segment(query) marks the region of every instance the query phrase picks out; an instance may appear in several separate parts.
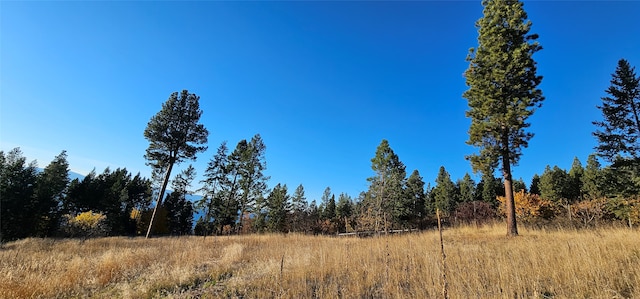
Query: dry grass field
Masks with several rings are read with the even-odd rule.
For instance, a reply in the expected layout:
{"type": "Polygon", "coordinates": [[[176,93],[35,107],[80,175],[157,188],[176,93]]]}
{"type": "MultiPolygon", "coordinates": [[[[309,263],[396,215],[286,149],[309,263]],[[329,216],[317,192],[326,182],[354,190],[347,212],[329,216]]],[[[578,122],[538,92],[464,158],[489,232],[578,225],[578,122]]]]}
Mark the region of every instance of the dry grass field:
{"type": "MultiPolygon", "coordinates": [[[[103,238],[84,241],[71,240],[28,239],[6,244],[0,250],[0,298],[309,298],[442,298],[442,264],[437,230],[420,233],[366,238],[290,235],[258,235],[225,237],[137,238],[103,238]]],[[[640,231],[621,228],[573,231],[550,231],[521,229],[521,237],[506,238],[504,224],[483,227],[450,228],[444,231],[444,243],[446,254],[446,273],[450,298],[640,298],[640,231]]]]}

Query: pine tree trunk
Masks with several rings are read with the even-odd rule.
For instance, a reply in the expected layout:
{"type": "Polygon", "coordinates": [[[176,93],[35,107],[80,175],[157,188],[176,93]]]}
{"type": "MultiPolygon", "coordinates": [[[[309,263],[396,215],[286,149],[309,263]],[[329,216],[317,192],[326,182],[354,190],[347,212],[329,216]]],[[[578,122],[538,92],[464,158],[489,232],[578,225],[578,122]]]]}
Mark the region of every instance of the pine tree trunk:
{"type": "Polygon", "coordinates": [[[158,207],[162,204],[162,199],[166,190],[174,162],[171,162],[166,172],[161,189],[160,193],[159,193],[156,206],[154,208],[152,215],[145,238],[149,238],[152,227],[152,226],[154,222],[158,207]]]}
{"type": "MultiPolygon", "coordinates": [[[[231,187],[231,189],[227,198],[225,205],[227,207],[224,212],[226,217],[227,216],[231,216],[232,215],[227,215],[231,209],[231,207],[229,207],[229,204],[232,203],[236,194],[236,186],[238,174],[237,175],[237,171],[234,175],[234,178],[231,187]]],[[[239,231],[238,226],[234,224],[233,230],[234,229],[236,233],[237,235],[239,231]]],[[[237,209],[233,211],[235,212],[233,213],[237,213],[237,209]]],[[[243,219],[241,218],[238,220],[240,221],[243,219]]]]}
{"type": "Polygon", "coordinates": [[[515,205],[512,182],[511,167],[508,154],[503,154],[502,158],[504,183],[505,191],[506,212],[507,220],[507,236],[517,236],[518,234],[516,219],[515,209],[515,205]]]}
{"type": "MultiPolygon", "coordinates": [[[[640,123],[639,110],[638,112],[639,107],[636,107],[635,103],[635,99],[631,99],[630,102],[630,103],[634,117],[637,128],[636,133],[637,136],[636,137],[640,139],[640,123]]],[[[638,158],[639,153],[635,153],[635,158],[638,158]]]]}
{"type": "Polygon", "coordinates": [[[380,233],[379,230],[379,221],[381,216],[382,210],[382,198],[384,191],[384,175],[381,175],[380,191],[377,197],[377,210],[375,218],[375,230],[377,235],[381,234],[380,233]]]}

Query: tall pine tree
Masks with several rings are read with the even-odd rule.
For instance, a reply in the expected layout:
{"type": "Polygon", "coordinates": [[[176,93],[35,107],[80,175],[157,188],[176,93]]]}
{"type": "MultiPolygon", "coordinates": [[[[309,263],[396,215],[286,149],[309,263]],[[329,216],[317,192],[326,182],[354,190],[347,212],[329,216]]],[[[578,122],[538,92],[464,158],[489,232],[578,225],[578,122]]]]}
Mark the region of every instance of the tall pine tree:
{"type": "Polygon", "coordinates": [[[411,174],[407,180],[406,185],[405,191],[409,209],[408,213],[409,223],[417,226],[421,223],[422,219],[426,216],[426,203],[425,184],[418,170],[414,170],[411,174]]]}
{"type": "Polygon", "coordinates": [[[304,232],[306,213],[308,206],[306,200],[304,187],[301,183],[295,190],[293,195],[291,198],[291,214],[292,214],[290,218],[291,222],[291,230],[295,232],[304,232]]]}
{"type": "Polygon", "coordinates": [[[379,230],[382,228],[380,224],[387,221],[392,215],[392,209],[396,202],[402,200],[404,184],[406,176],[406,170],[405,166],[399,159],[399,158],[391,148],[387,140],[383,139],[376,150],[375,156],[371,159],[372,165],[372,169],[376,174],[372,177],[368,178],[370,185],[368,195],[373,201],[374,213],[373,217],[375,217],[374,229],[379,230]]]}
{"type": "Polygon", "coordinates": [[[148,239],[154,220],[157,209],[161,204],[174,165],[185,160],[196,160],[196,153],[205,151],[209,132],[199,121],[202,114],[199,104],[199,96],[184,90],[180,93],[176,92],[172,93],[166,102],[162,104],[162,109],[151,118],[144,132],[144,136],[150,143],[146,151],[145,158],[155,171],[164,171],[164,178],[162,184],[146,236],[148,239]]]}
{"type": "Polygon", "coordinates": [[[598,154],[610,162],[615,162],[617,158],[630,159],[638,159],[640,152],[640,79],[635,73],[635,69],[626,60],[620,59],[614,74],[612,74],[611,85],[606,91],[609,96],[602,97],[602,105],[597,107],[602,111],[603,120],[593,122],[599,129],[592,134],[598,139],[599,145],[595,148],[598,154]]]}
{"type": "Polygon", "coordinates": [[[241,140],[234,151],[229,158],[232,165],[236,170],[238,175],[238,185],[240,193],[238,199],[239,210],[240,212],[238,216],[239,229],[243,229],[245,213],[251,212],[254,204],[258,201],[263,201],[267,187],[266,183],[270,177],[263,175],[266,168],[266,164],[265,155],[266,147],[260,135],[256,133],[248,143],[246,140],[241,140]]]}
{"type": "Polygon", "coordinates": [[[471,161],[474,171],[491,172],[500,164],[503,175],[507,205],[507,235],[518,235],[515,213],[515,205],[513,195],[511,166],[517,164],[521,155],[521,150],[526,147],[533,134],[524,130],[530,126],[527,120],[541,104],[544,99],[541,90],[537,88],[543,77],[536,75],[536,63],[532,57],[535,52],[541,50],[541,46],[536,42],[537,34],[529,34],[532,23],[529,21],[522,2],[506,0],[483,0],[484,16],[475,23],[479,33],[477,48],[471,49],[466,61],[471,62],[465,73],[466,81],[469,88],[463,95],[468,101],[469,109],[466,114],[472,120],[467,143],[480,149],[479,153],[466,157],[471,161]]]}
{"type": "MultiPolygon", "coordinates": [[[[222,233],[223,227],[226,226],[232,227],[235,223],[238,212],[238,203],[235,196],[238,188],[238,171],[230,161],[226,142],[222,142],[213,158],[209,161],[202,181],[203,187],[199,190],[204,192],[204,196],[200,200],[196,202],[198,208],[204,211],[204,216],[201,222],[205,228],[213,227],[218,234],[222,233]]],[[[202,231],[201,233],[212,233],[210,232],[202,231]]]]}

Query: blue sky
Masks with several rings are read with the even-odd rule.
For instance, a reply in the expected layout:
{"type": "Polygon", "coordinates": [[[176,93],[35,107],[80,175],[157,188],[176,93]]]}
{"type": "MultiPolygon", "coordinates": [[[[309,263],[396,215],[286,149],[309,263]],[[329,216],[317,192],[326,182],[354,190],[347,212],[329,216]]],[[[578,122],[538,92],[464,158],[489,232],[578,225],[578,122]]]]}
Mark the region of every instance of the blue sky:
{"type": "MultiPolygon", "coordinates": [[[[143,156],[148,143],[142,135],[147,123],[172,92],[187,89],[201,97],[202,122],[210,131],[208,152],[200,154],[194,165],[201,176],[206,164],[222,141],[227,140],[232,149],[238,141],[260,133],[267,145],[267,175],[271,175],[270,187],[283,182],[293,191],[298,184],[304,184],[308,200],[318,199],[327,185],[336,194],[344,192],[354,197],[368,188],[366,178],[373,175],[369,162],[381,140],[386,138],[409,172],[417,168],[427,183],[433,184],[439,167],[444,165],[455,181],[472,169],[463,157],[476,151],[465,143],[470,122],[465,116],[466,102],[461,95],[467,88],[462,74],[469,65],[465,60],[469,48],[477,46],[476,20],[482,16],[481,1],[287,1],[197,2],[113,1],[1,1],[0,10],[0,149],[6,151],[19,146],[30,161],[36,159],[43,168],[62,150],[67,150],[72,170],[82,173],[120,167],[150,175],[143,156]]],[[[640,1],[527,1],[525,6],[543,49],[535,55],[546,101],[530,120],[535,135],[512,174],[529,182],[533,173],[541,173],[547,164],[568,169],[576,156],[584,163],[596,144],[591,122],[601,118],[598,105],[619,59],[625,57],[633,66],[640,67],[640,1]]]]}

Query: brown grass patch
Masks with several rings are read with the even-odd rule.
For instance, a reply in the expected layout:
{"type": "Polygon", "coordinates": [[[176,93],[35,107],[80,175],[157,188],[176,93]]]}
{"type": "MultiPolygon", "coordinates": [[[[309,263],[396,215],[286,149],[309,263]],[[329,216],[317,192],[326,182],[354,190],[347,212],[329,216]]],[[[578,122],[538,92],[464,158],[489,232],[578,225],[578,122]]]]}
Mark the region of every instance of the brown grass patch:
{"type": "MultiPolygon", "coordinates": [[[[104,238],[84,241],[28,239],[6,244],[0,253],[0,298],[60,298],[64,297],[127,298],[169,297],[174,298],[434,298],[441,297],[441,265],[437,232],[430,231],[416,234],[367,238],[341,238],[325,236],[283,235],[260,235],[221,237],[194,237],[143,239],[139,238],[104,238]]],[[[522,237],[506,238],[504,225],[446,229],[444,233],[450,298],[640,298],[640,233],[636,230],[617,228],[579,231],[546,231],[521,229],[522,237]]]]}

